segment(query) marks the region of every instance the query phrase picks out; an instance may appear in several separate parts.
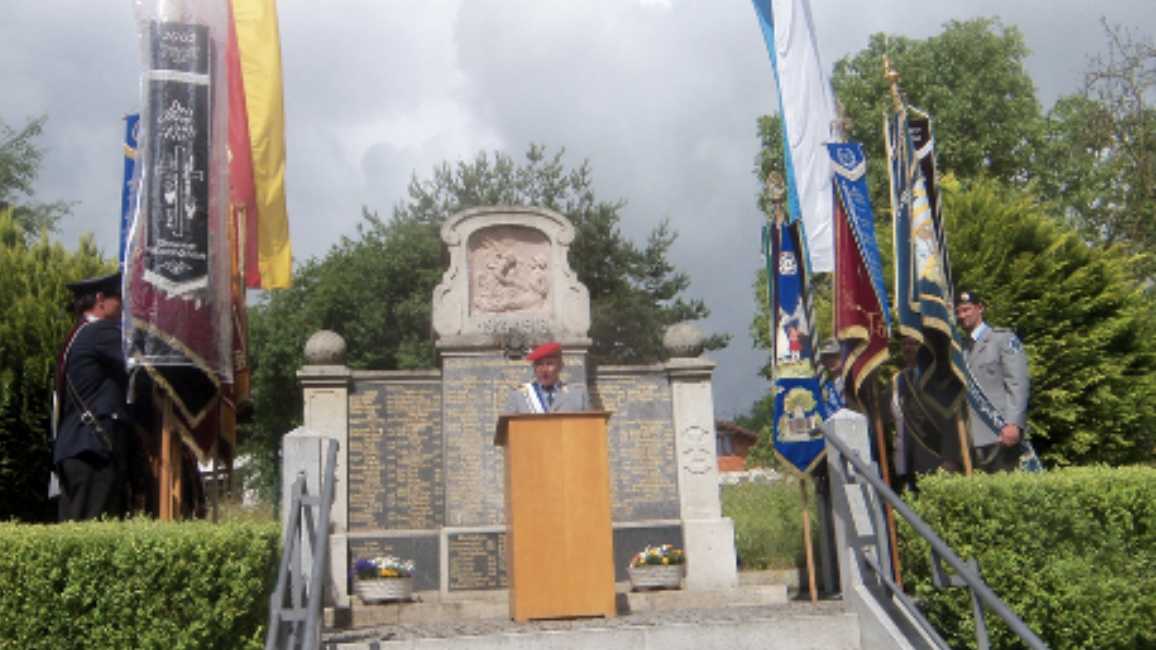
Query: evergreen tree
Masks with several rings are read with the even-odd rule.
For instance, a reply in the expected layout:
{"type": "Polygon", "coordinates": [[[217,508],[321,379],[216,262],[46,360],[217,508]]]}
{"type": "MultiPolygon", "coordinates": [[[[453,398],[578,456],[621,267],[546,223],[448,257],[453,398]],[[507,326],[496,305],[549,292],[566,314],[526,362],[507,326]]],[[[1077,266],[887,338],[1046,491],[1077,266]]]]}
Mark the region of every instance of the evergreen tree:
{"type": "Polygon", "coordinates": [[[73,317],[63,310],[72,296],[65,284],[77,279],[111,272],[114,265],[103,260],[91,236],[82,237],[77,252],[70,253],[59,243],[50,241],[45,232],[33,238],[17,223],[11,207],[0,211],[0,304],[4,305],[0,318],[0,521],[12,518],[27,521],[55,520],[55,514],[47,511],[47,489],[51,458],[50,414],[56,360],[60,347],[73,322],[73,317]]]}
{"type": "Polygon", "coordinates": [[[994,326],[1009,327],[1022,339],[1029,357],[1032,386],[1028,430],[1047,465],[1125,464],[1151,461],[1156,441],[1151,431],[1156,407],[1156,305],[1135,280],[1135,266],[1144,259],[1119,248],[1090,248],[1073,230],[1050,219],[1030,194],[1002,188],[991,181],[962,191],[947,191],[944,209],[951,260],[957,286],[979,291],[987,303],[987,320],[994,326]]]}

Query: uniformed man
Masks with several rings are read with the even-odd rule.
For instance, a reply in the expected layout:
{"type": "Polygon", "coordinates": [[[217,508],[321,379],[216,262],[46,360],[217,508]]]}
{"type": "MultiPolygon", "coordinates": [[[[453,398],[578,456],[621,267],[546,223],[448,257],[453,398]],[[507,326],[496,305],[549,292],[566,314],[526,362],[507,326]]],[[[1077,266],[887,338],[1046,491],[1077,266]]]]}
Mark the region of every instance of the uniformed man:
{"type": "Polygon", "coordinates": [[[125,513],[126,458],[129,434],[126,405],[127,375],[119,324],[122,311],[120,272],[69,284],[78,321],[67,337],[58,358],[53,419],[55,436],[53,462],[60,489],[59,515],[60,521],[93,519],[104,515],[119,517],[125,513]]]}
{"type": "Polygon", "coordinates": [[[985,321],[985,304],[976,292],[965,291],[958,294],[956,302],[956,315],[958,323],[965,333],[964,342],[967,364],[977,386],[988,398],[1003,422],[1002,428],[995,429],[971,407],[969,414],[970,430],[975,451],[977,468],[989,472],[1014,470],[1019,464],[1019,444],[1026,428],[1030,386],[1027,357],[1022,344],[1014,332],[1003,328],[992,328],[985,321]]]}
{"type": "Polygon", "coordinates": [[[561,345],[555,341],[539,346],[525,358],[533,364],[535,381],[525,384],[510,392],[503,413],[545,413],[589,410],[589,400],[587,390],[582,386],[568,384],[560,380],[560,374],[564,367],[561,345]]]}
{"type": "Polygon", "coordinates": [[[896,435],[894,443],[894,462],[899,484],[913,491],[917,488],[917,478],[941,469],[951,472],[958,472],[960,453],[958,436],[944,434],[956,431],[949,423],[924,401],[920,387],[921,369],[919,365],[920,341],[912,336],[901,336],[900,349],[905,368],[891,378],[890,396],[890,411],[896,426],[896,435]]]}
{"type": "Polygon", "coordinates": [[[824,401],[826,405],[828,417],[832,416],[846,405],[844,395],[843,358],[842,349],[837,339],[829,338],[824,341],[820,348],[820,359],[827,372],[827,378],[822,388],[824,401]]]}

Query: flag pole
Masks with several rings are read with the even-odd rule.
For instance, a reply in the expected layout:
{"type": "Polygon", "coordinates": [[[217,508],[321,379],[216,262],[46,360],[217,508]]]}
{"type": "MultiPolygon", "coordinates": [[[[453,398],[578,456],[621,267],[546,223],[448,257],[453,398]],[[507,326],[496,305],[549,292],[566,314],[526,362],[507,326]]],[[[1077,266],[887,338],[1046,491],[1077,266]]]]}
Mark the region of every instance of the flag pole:
{"type": "MultiPolygon", "coordinates": [[[[868,388],[869,410],[874,428],[881,475],[883,482],[890,487],[890,473],[888,456],[886,452],[885,432],[883,424],[881,403],[877,391],[876,372],[867,378],[868,388]]],[[[894,581],[902,590],[902,581],[898,550],[897,531],[894,510],[890,503],[884,503],[891,545],[891,551],[894,581]]]]}
{"type": "Polygon", "coordinates": [[[956,418],[958,434],[961,450],[961,460],[963,464],[965,476],[972,477],[973,471],[970,455],[970,446],[968,438],[968,428],[965,420],[964,411],[965,405],[961,405],[959,412],[956,418]]]}
{"type": "Polygon", "coordinates": [[[802,517],[806,555],[806,559],[808,574],[808,583],[811,602],[817,602],[815,567],[813,553],[807,491],[806,478],[806,473],[800,477],[799,483],[801,492],[802,517]]]}

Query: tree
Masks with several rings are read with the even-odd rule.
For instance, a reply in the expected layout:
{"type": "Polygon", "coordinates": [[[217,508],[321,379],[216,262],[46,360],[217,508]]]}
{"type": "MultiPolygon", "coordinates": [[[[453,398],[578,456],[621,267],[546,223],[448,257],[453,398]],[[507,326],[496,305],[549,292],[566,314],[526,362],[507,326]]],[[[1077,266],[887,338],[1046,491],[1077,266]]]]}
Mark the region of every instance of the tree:
{"type": "MultiPolygon", "coordinates": [[[[274,458],[281,435],[294,427],[301,411],[295,372],[303,364],[302,349],[308,337],[320,329],[334,330],[347,341],[347,366],[359,369],[432,369],[436,354],[430,335],[432,295],[444,272],[439,231],[442,223],[455,212],[481,205],[533,205],[561,212],[577,230],[570,251],[570,265],[590,292],[592,314],[590,364],[646,364],[663,359],[662,338],[665,328],[680,321],[703,319],[710,313],[702,299],[683,299],[682,294],[690,285],[689,277],[669,263],[666,256],[677,235],[666,220],[653,230],[642,248],[627,239],[618,228],[624,203],[597,200],[588,163],[568,170],[562,163],[563,151],[548,158],[543,147],[532,145],[522,166],[505,153],[479,154],[472,162],[444,163],[434,169],[432,179],[422,182],[414,177],[409,186],[409,200],[396,206],[389,221],[365,210],[355,238],[343,237],[322,260],[310,260],[296,272],[292,288],[274,293],[250,312],[254,399],[259,424],[251,429],[253,444],[266,459],[274,458]]],[[[708,350],[726,346],[730,335],[715,335],[704,341],[708,350]]]]}
{"type": "Polygon", "coordinates": [[[20,131],[14,131],[0,119],[0,210],[11,208],[13,217],[27,237],[35,238],[42,229],[54,230],[61,217],[70,213],[70,205],[62,201],[47,204],[32,202],[34,192],[32,187],[38,175],[44,152],[33,141],[41,132],[47,118],[43,116],[30,120],[20,131]]]}
{"type": "Polygon", "coordinates": [[[63,311],[71,296],[66,282],[110,272],[115,264],[104,261],[90,235],[82,237],[76,252],[70,254],[59,242],[51,242],[43,230],[38,237],[31,237],[17,221],[12,206],[0,211],[0,304],[4,305],[0,322],[0,521],[14,518],[26,521],[55,520],[55,513],[47,512],[47,488],[51,459],[50,412],[56,361],[60,346],[74,320],[63,311]]]}
{"type": "MultiPolygon", "coordinates": [[[[1156,46],[1151,39],[1136,38],[1125,28],[1104,26],[1109,40],[1109,53],[1093,58],[1081,92],[1061,98],[1047,116],[1042,162],[1037,179],[1040,194],[1051,198],[1060,215],[1080,229],[1086,241],[1107,246],[1124,243],[1132,251],[1151,250],[1156,246],[1156,110],[1150,99],[1156,87],[1156,46]]],[[[1145,276],[1152,274],[1149,263],[1145,276]]]]}

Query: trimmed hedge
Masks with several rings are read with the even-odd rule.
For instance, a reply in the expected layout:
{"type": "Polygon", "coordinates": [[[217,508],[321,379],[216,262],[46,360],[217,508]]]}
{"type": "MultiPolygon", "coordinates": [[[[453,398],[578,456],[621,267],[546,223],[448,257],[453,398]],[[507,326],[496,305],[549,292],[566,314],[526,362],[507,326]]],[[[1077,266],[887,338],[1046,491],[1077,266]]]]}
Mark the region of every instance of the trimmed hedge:
{"type": "MultiPolygon", "coordinates": [[[[1156,469],[1143,467],[1112,468],[1067,468],[1042,474],[1018,473],[967,478],[939,475],[922,480],[920,495],[910,501],[913,508],[962,558],[977,557],[983,579],[1053,650],[1115,650],[1156,648],[1156,469]]],[[[937,591],[931,586],[928,545],[906,525],[899,525],[904,586],[916,591],[930,620],[953,648],[975,648],[975,628],[967,588],[937,591]]],[[[990,610],[987,617],[993,650],[1026,647],[990,610]]]]}
{"type": "Polygon", "coordinates": [[[164,523],[146,519],[43,526],[0,524],[0,648],[135,648],[139,649],[262,648],[280,548],[280,531],[277,523],[212,525],[204,522],[164,523]]]}

